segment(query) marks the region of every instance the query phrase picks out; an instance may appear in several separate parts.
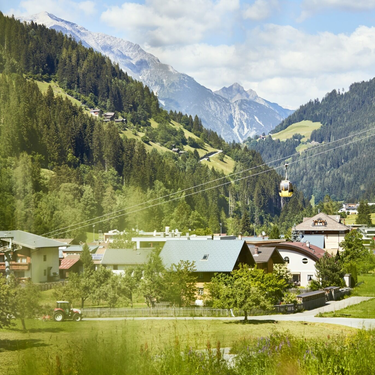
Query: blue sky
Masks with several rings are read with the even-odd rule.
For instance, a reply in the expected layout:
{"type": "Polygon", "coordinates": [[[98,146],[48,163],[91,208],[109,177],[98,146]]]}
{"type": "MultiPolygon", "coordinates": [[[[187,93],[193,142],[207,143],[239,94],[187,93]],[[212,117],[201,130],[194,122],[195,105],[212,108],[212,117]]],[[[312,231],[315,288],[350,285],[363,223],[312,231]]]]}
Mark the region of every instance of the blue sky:
{"type": "Polygon", "coordinates": [[[253,89],[263,98],[289,108],[295,108],[311,99],[320,98],[333,89],[347,90],[351,83],[370,79],[375,76],[375,0],[173,0],[131,0],[127,1],[111,0],[104,1],[89,0],[85,1],[65,0],[0,0],[0,9],[3,13],[23,16],[47,11],[59,17],[76,23],[94,32],[100,32],[119,37],[141,45],[146,51],[155,55],[163,62],[171,65],[177,70],[193,77],[200,83],[213,90],[238,82],[246,89],[253,89]]]}

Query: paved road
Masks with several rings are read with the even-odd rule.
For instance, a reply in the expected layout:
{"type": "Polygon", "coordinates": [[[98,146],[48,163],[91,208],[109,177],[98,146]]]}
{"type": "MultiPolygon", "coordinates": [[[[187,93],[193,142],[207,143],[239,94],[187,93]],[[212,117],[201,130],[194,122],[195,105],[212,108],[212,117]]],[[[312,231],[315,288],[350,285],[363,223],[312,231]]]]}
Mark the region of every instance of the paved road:
{"type": "MultiPolygon", "coordinates": [[[[355,328],[359,328],[368,329],[375,328],[375,319],[342,318],[320,318],[315,316],[321,312],[326,312],[337,311],[349,306],[371,299],[371,297],[352,297],[339,301],[330,301],[323,307],[294,314],[254,316],[248,318],[251,320],[267,320],[290,321],[297,321],[336,324],[343,325],[355,328]]],[[[218,318],[212,317],[133,317],[130,318],[120,317],[109,318],[85,318],[85,320],[166,320],[215,320],[213,319],[222,320],[242,320],[244,317],[222,317],[218,318]]]]}
{"type": "Polygon", "coordinates": [[[375,328],[375,319],[344,318],[340,318],[328,317],[330,318],[316,317],[320,313],[337,311],[370,299],[373,297],[350,297],[340,301],[330,301],[323,307],[294,314],[261,316],[257,317],[251,317],[251,319],[258,320],[264,320],[271,319],[281,321],[297,321],[310,322],[334,324],[343,325],[355,328],[361,328],[368,329],[375,328]]]}

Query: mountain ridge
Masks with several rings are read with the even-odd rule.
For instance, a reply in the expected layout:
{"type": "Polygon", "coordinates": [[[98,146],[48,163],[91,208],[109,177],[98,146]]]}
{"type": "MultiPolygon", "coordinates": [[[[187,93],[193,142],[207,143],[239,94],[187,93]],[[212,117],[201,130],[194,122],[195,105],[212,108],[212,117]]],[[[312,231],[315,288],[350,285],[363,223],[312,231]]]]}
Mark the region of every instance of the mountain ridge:
{"type": "Polygon", "coordinates": [[[215,131],[228,141],[237,141],[242,142],[250,136],[269,132],[293,111],[285,109],[275,103],[271,103],[261,98],[252,90],[248,90],[247,98],[242,98],[242,102],[237,100],[232,102],[223,96],[201,85],[188,75],[177,71],[171,66],[163,63],[155,56],[146,52],[137,44],[115,37],[100,33],[94,33],[72,22],[65,21],[45,11],[29,17],[19,18],[23,21],[28,22],[32,21],[43,24],[47,27],[70,35],[85,46],[90,47],[109,57],[131,76],[147,85],[158,97],[165,109],[189,114],[201,118],[204,126],[215,131]]]}

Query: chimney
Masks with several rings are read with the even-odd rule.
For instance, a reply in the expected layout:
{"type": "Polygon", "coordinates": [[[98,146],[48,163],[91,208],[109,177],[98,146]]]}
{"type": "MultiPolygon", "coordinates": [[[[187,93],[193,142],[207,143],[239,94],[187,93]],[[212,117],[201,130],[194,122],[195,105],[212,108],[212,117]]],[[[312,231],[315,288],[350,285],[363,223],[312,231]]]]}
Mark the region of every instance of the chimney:
{"type": "Polygon", "coordinates": [[[254,256],[258,256],[259,252],[259,250],[257,246],[255,246],[254,249],[254,256]]]}

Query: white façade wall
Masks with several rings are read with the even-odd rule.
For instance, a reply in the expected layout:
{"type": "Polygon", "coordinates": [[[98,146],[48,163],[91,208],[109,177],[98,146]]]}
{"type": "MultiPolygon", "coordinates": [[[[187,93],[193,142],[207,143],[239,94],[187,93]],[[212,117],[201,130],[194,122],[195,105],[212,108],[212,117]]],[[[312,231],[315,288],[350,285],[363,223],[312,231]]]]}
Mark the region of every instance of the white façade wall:
{"type": "Polygon", "coordinates": [[[298,253],[298,252],[290,250],[278,249],[280,253],[284,260],[287,256],[289,259],[289,263],[286,263],[288,268],[293,275],[299,275],[300,279],[300,286],[308,286],[309,280],[311,276],[316,279],[315,275],[316,273],[315,265],[315,261],[306,255],[298,253]],[[304,259],[307,260],[307,264],[303,262],[304,259]]]}
{"type": "Polygon", "coordinates": [[[31,281],[35,283],[48,282],[48,272],[51,276],[55,272],[59,275],[59,252],[58,248],[40,248],[35,250],[31,250],[30,254],[31,258],[31,281]]]}

